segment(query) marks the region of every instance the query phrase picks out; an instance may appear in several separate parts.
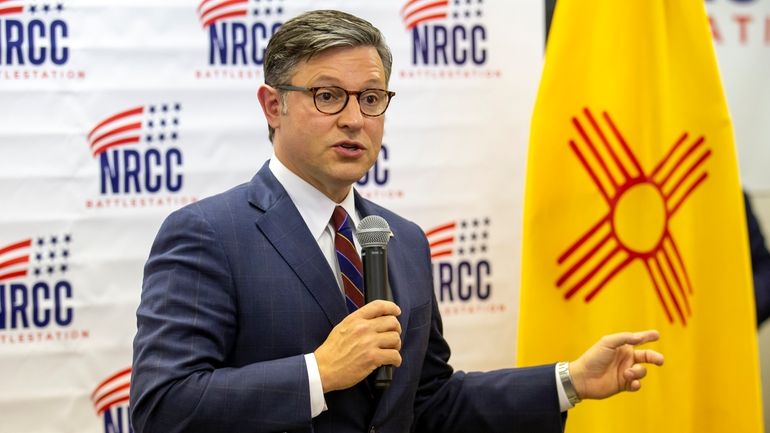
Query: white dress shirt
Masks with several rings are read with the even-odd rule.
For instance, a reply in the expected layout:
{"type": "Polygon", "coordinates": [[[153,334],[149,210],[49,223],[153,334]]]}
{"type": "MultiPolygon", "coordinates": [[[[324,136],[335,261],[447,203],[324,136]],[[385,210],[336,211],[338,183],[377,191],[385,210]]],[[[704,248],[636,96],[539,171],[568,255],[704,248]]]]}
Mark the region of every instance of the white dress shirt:
{"type": "MultiPolygon", "coordinates": [[[[351,218],[353,233],[361,219],[356,211],[353,191],[352,187],[345,199],[340,203],[336,203],[322,193],[313,186],[292,172],[273,154],[269,161],[269,169],[286,191],[312,234],[334,273],[340,289],[341,299],[344,303],[344,295],[340,272],[336,257],[334,242],[335,230],[331,223],[331,216],[336,206],[342,206],[351,218]]],[[[311,400],[311,416],[316,417],[326,409],[326,405],[317,363],[313,352],[305,355],[308,372],[309,387],[311,400]]],[[[560,407],[562,412],[572,407],[567,397],[555,368],[554,368],[560,407]]],[[[360,246],[354,235],[356,250],[360,252],[360,246]]]]}

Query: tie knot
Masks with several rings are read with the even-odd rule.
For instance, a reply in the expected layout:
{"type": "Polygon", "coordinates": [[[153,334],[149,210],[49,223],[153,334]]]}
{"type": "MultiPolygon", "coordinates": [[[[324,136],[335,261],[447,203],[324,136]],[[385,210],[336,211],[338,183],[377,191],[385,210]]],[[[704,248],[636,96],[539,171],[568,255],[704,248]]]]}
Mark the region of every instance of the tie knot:
{"type": "Polygon", "coordinates": [[[348,214],[342,206],[336,206],[333,212],[332,217],[332,221],[335,228],[338,231],[347,225],[348,214]]]}

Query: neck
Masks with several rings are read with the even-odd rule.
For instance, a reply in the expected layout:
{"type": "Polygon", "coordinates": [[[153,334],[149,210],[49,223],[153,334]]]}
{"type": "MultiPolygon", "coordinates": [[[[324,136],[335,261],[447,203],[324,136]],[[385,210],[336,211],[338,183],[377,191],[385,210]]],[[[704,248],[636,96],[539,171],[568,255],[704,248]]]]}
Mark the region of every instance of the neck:
{"type": "Polygon", "coordinates": [[[293,165],[287,162],[278,152],[274,152],[275,157],[286,169],[323,194],[335,203],[341,203],[350,193],[352,189],[352,184],[348,183],[340,183],[337,185],[329,185],[322,182],[318,179],[305,174],[299,170],[293,165]]]}

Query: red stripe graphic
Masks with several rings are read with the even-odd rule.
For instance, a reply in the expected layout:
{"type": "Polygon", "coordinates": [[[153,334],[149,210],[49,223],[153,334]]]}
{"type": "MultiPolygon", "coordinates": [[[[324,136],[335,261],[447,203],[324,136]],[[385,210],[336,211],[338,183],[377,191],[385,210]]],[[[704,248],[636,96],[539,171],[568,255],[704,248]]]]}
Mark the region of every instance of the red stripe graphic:
{"type": "Polygon", "coordinates": [[[434,241],[429,244],[429,246],[432,250],[435,247],[447,244],[453,242],[454,238],[450,237],[451,238],[445,238],[434,241]]]}
{"type": "Polygon", "coordinates": [[[28,263],[29,261],[29,257],[28,255],[26,256],[22,256],[2,262],[0,262],[0,269],[7,267],[13,266],[13,265],[21,263],[28,263]]]}
{"type": "Polygon", "coordinates": [[[203,21],[207,20],[212,14],[217,13],[221,13],[221,9],[227,8],[227,7],[235,5],[243,4],[247,3],[247,0],[227,0],[213,6],[201,13],[200,19],[203,21]]]}
{"type": "Polygon", "coordinates": [[[444,0],[440,0],[429,3],[420,5],[420,6],[415,8],[411,10],[404,16],[404,20],[408,21],[421,12],[431,9],[440,8],[448,5],[448,1],[444,0]]]}
{"type": "Polygon", "coordinates": [[[91,143],[91,149],[95,148],[99,143],[106,139],[118,134],[129,131],[134,130],[141,129],[141,122],[137,122],[129,124],[110,130],[105,133],[94,139],[91,143]]]}
{"type": "Polygon", "coordinates": [[[21,277],[26,277],[29,271],[25,270],[21,270],[23,271],[18,271],[6,273],[4,274],[0,274],[0,281],[8,280],[21,277]]]}
{"type": "Polygon", "coordinates": [[[28,274],[27,264],[29,263],[29,251],[24,249],[30,248],[32,243],[31,238],[0,248],[0,281],[10,280],[15,278],[26,277],[28,274]]]}
{"type": "Polygon", "coordinates": [[[0,0],[0,15],[8,15],[21,13],[25,10],[23,5],[18,5],[19,1],[15,0],[0,0]],[[7,3],[4,6],[3,3],[7,3]]]}
{"type": "Polygon", "coordinates": [[[448,16],[448,10],[449,0],[410,0],[401,8],[401,13],[403,21],[407,30],[410,30],[420,24],[432,21],[444,19],[448,16]]]}
{"type": "Polygon", "coordinates": [[[453,246],[455,239],[454,231],[456,227],[456,222],[451,222],[433,228],[425,232],[426,238],[428,239],[432,259],[446,256],[453,254],[453,246]]]}
{"type": "Polygon", "coordinates": [[[439,13],[432,15],[424,16],[414,21],[410,22],[406,25],[407,30],[411,30],[418,25],[430,21],[435,21],[447,18],[447,13],[439,13]]]}
{"type": "Polygon", "coordinates": [[[139,115],[143,114],[144,108],[142,107],[136,107],[114,115],[100,122],[97,126],[92,129],[88,136],[89,143],[92,137],[95,133],[99,129],[108,124],[125,118],[130,116],[139,115]]]}
{"type": "Polygon", "coordinates": [[[14,7],[0,8],[0,15],[8,15],[15,14],[23,12],[23,6],[16,6],[18,7],[14,7]]]}
{"type": "Polygon", "coordinates": [[[102,406],[97,408],[97,415],[100,415],[111,407],[122,403],[126,403],[130,400],[130,396],[127,394],[116,398],[107,402],[102,406]]]}
{"type": "Polygon", "coordinates": [[[246,16],[247,11],[243,10],[244,11],[236,11],[224,13],[213,17],[207,21],[203,22],[203,27],[206,28],[218,21],[230,18],[246,16]]]}
{"type": "Polygon", "coordinates": [[[130,367],[117,372],[100,383],[91,394],[91,400],[93,401],[94,407],[99,416],[106,410],[115,405],[129,401],[130,381],[131,367],[130,367]]]}
{"type": "Polygon", "coordinates": [[[88,137],[89,143],[94,157],[113,147],[126,144],[131,144],[140,142],[140,135],[142,127],[142,121],[141,117],[144,113],[144,107],[139,106],[113,115],[102,121],[89,132],[88,137]]]}
{"type": "Polygon", "coordinates": [[[451,222],[434,228],[425,232],[425,236],[429,238],[437,233],[447,230],[456,228],[456,224],[455,222],[451,222]]]}
{"type": "Polygon", "coordinates": [[[11,244],[2,248],[0,248],[0,255],[5,254],[11,251],[17,250],[23,248],[30,247],[31,245],[31,239],[26,239],[28,240],[21,241],[14,244],[11,244]]]}
{"type": "Polygon", "coordinates": [[[108,390],[101,395],[93,404],[97,407],[97,412],[102,412],[98,408],[103,407],[102,403],[106,400],[109,402],[113,401],[116,398],[122,397],[121,392],[128,392],[130,387],[130,381],[122,384],[108,390]]]}
{"type": "Polygon", "coordinates": [[[206,28],[218,21],[230,18],[246,16],[248,0],[204,0],[198,7],[199,18],[204,28],[206,28]]]}

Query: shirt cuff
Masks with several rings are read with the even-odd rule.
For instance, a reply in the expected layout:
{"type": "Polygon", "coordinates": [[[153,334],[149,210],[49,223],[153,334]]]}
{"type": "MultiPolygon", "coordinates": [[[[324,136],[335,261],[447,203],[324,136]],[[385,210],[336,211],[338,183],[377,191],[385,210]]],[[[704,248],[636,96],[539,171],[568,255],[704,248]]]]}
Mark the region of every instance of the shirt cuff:
{"type": "MultiPolygon", "coordinates": [[[[571,405],[565,391],[555,365],[554,366],[554,371],[558,397],[559,401],[560,411],[564,412],[574,407],[575,406],[571,405]]],[[[319,381],[320,383],[320,376],[319,381]]]]}
{"type": "Polygon", "coordinates": [[[304,355],[306,362],[309,386],[311,417],[314,418],[319,415],[328,408],[326,404],[321,381],[320,374],[315,357],[313,353],[309,353],[304,355]]]}

